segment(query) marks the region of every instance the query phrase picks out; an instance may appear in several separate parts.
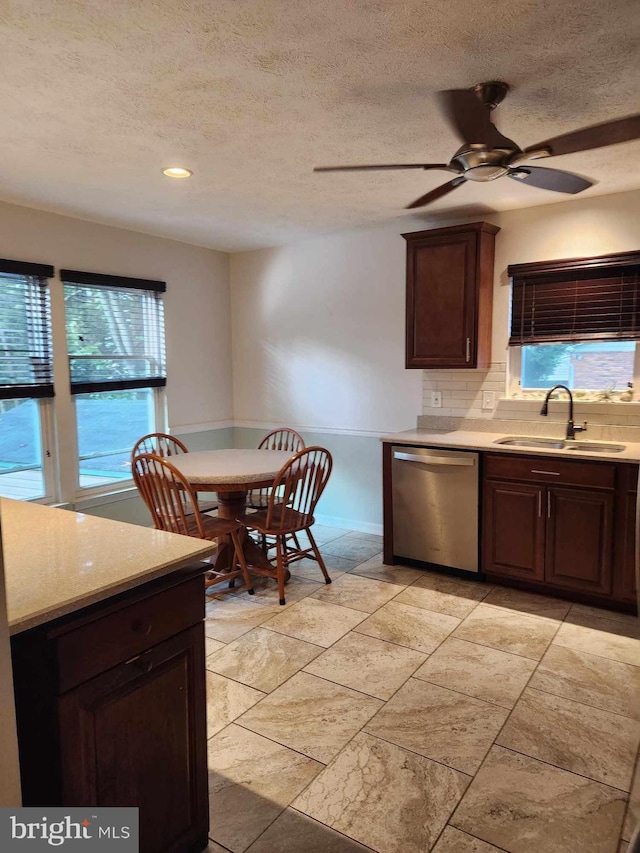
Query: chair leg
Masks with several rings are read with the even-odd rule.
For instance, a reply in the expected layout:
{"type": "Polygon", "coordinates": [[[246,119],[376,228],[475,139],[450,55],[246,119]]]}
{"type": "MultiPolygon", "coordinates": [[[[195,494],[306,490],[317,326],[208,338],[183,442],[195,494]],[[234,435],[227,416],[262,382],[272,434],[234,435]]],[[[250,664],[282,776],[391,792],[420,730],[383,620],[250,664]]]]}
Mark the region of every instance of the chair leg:
{"type": "Polygon", "coordinates": [[[277,535],[276,540],[277,564],[277,576],[279,596],[279,605],[285,605],[285,563],[283,555],[284,544],[283,537],[277,535]]]}
{"type": "MultiPolygon", "coordinates": [[[[240,565],[244,581],[249,595],[253,595],[254,591],[248,570],[246,561],[237,531],[233,531],[231,535],[234,546],[234,552],[235,559],[240,565]]],[[[230,586],[234,582],[230,582],[230,586]]]]}
{"type": "Polygon", "coordinates": [[[317,561],[322,571],[323,575],[325,579],[325,584],[331,584],[332,582],[327,570],[323,559],[318,548],[314,538],[309,528],[307,527],[306,532],[314,552],[317,561]]]}

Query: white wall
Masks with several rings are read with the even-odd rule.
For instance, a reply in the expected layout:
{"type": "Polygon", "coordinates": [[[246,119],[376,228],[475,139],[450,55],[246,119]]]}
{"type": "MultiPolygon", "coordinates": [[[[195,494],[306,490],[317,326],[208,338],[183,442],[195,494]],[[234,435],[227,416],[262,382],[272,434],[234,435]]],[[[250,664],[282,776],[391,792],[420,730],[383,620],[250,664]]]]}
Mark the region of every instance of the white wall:
{"type": "Polygon", "coordinates": [[[230,265],[232,333],[234,418],[243,425],[281,423],[314,430],[333,429],[361,432],[385,432],[414,427],[421,403],[420,372],[404,370],[405,242],[400,236],[398,231],[361,232],[310,240],[291,246],[232,255],[230,265]]]}
{"type": "MultiPolygon", "coordinates": [[[[66,268],[167,281],[165,312],[168,371],[167,391],[169,424],[176,433],[194,428],[206,429],[232,418],[231,360],[229,314],[228,255],[174,241],[0,202],[0,257],[52,264],[58,269],[66,268]]],[[[54,348],[56,359],[64,358],[64,341],[58,341],[54,348]]],[[[52,283],[52,297],[59,302],[61,284],[57,280],[52,283]]]]}
{"type": "MultiPolygon", "coordinates": [[[[405,303],[405,242],[399,234],[421,228],[413,222],[399,216],[396,226],[310,240],[286,247],[236,254],[230,258],[234,417],[243,424],[286,423],[308,428],[382,432],[413,427],[422,408],[421,371],[404,369],[405,303]]],[[[491,360],[504,370],[507,351],[509,299],[508,264],[626,251],[640,248],[640,191],[473,217],[497,224],[493,323],[491,360]]],[[[455,387],[467,373],[470,384],[483,381],[482,371],[443,372],[425,371],[425,389],[455,387]]],[[[426,407],[425,414],[454,414],[426,407]]],[[[487,377],[490,387],[496,377],[487,377]]]]}

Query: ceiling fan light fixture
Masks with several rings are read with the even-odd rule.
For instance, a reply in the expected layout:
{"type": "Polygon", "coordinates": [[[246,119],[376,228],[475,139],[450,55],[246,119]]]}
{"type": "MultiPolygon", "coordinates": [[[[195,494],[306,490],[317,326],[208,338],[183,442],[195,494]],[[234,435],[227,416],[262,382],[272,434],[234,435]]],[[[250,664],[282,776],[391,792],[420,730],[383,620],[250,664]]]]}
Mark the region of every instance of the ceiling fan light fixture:
{"type": "Polygon", "coordinates": [[[467,169],[464,174],[466,179],[478,182],[486,182],[494,180],[503,176],[509,172],[507,168],[503,166],[490,164],[482,164],[467,169]]]}
{"type": "Polygon", "coordinates": [[[175,166],[167,167],[162,169],[163,174],[168,177],[175,178],[186,178],[191,177],[193,173],[191,170],[181,167],[175,166]]]}

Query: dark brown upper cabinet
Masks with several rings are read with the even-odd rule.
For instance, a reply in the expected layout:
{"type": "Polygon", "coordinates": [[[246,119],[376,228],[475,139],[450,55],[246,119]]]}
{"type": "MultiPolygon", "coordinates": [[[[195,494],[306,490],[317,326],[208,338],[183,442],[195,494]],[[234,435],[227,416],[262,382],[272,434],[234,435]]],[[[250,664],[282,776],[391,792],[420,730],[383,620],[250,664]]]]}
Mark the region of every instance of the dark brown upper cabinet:
{"type": "Polygon", "coordinates": [[[469,224],[403,234],[407,244],[406,367],[420,369],[487,368],[491,359],[491,332],[495,234],[501,229],[488,223],[477,222],[469,224]]]}

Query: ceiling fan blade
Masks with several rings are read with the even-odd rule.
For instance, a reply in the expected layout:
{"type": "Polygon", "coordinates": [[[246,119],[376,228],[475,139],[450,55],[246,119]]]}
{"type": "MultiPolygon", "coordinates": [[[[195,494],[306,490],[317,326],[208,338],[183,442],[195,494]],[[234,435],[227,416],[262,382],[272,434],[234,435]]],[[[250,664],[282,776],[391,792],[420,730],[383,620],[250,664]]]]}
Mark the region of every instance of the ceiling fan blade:
{"type": "Polygon", "coordinates": [[[466,181],[465,176],[458,176],[451,181],[431,191],[420,197],[406,207],[405,209],[412,209],[424,206],[447,194],[466,181]]]}
{"type": "Polygon", "coordinates": [[[438,93],[438,98],[443,112],[463,142],[470,144],[482,144],[490,148],[505,148],[509,150],[519,150],[517,145],[511,140],[501,134],[491,120],[491,110],[481,100],[473,89],[460,89],[458,90],[445,90],[438,93]]]}
{"type": "Polygon", "coordinates": [[[354,171],[379,170],[421,169],[426,170],[438,169],[441,170],[456,171],[445,164],[382,164],[378,165],[364,165],[340,166],[314,167],[313,172],[354,171]]]}
{"type": "Polygon", "coordinates": [[[519,167],[509,173],[509,177],[534,187],[563,193],[576,194],[592,186],[592,182],[576,174],[555,169],[527,166],[519,167]]]}
{"type": "Polygon", "coordinates": [[[531,151],[547,148],[551,151],[549,156],[555,156],[593,149],[633,140],[640,138],[640,114],[588,127],[555,137],[525,149],[525,153],[531,151]]]}

